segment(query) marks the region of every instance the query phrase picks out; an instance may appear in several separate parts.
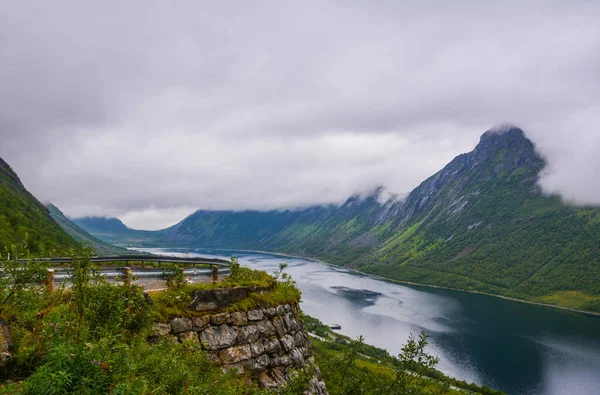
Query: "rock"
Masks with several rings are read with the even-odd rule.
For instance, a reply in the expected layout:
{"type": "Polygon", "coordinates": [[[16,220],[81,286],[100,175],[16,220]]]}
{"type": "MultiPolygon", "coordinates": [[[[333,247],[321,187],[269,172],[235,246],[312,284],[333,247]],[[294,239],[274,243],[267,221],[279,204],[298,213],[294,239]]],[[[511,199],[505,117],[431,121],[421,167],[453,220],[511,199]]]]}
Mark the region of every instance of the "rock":
{"type": "Polygon", "coordinates": [[[247,315],[245,312],[233,312],[235,313],[231,313],[231,323],[236,326],[243,326],[248,324],[248,320],[247,315]]]}
{"type": "Polygon", "coordinates": [[[176,317],[170,322],[171,330],[173,334],[177,334],[183,332],[187,332],[192,330],[192,323],[190,319],[180,317],[176,317]]]}
{"type": "Polygon", "coordinates": [[[229,313],[219,313],[221,314],[216,314],[211,316],[210,319],[210,323],[215,326],[225,324],[229,321],[230,315],[229,313]]]}
{"type": "MultiPolygon", "coordinates": [[[[313,362],[314,362],[314,358],[312,356],[312,352],[310,348],[308,347],[304,348],[298,348],[300,349],[298,350],[302,352],[305,359],[308,358],[313,358],[313,362]]],[[[312,343],[308,342],[307,345],[309,345],[312,343]]]]}
{"type": "Polygon", "coordinates": [[[0,317],[0,352],[5,354],[5,356],[10,355],[10,352],[12,352],[14,347],[8,324],[8,323],[0,317]]]}
{"type": "Polygon", "coordinates": [[[300,368],[305,366],[305,360],[300,350],[294,349],[291,354],[292,363],[293,363],[296,368],[300,368]]]}
{"type": "Polygon", "coordinates": [[[249,343],[254,342],[259,339],[260,333],[256,325],[251,325],[247,326],[235,328],[237,333],[239,343],[249,343]]]}
{"type": "Polygon", "coordinates": [[[10,352],[6,351],[0,351],[0,367],[4,366],[8,361],[12,359],[12,355],[10,352]]]}
{"type": "Polygon", "coordinates": [[[277,382],[273,379],[268,371],[263,371],[259,376],[259,383],[260,387],[273,389],[277,387],[277,382]]]}
{"type": "Polygon", "coordinates": [[[295,329],[295,325],[292,321],[292,318],[290,313],[286,313],[283,317],[283,321],[287,331],[294,331],[295,329]]]}
{"type": "Polygon", "coordinates": [[[211,317],[207,315],[199,317],[194,317],[192,320],[192,329],[198,331],[203,329],[207,327],[210,323],[211,317]]]}
{"type": "Polygon", "coordinates": [[[261,321],[256,324],[256,325],[262,337],[269,337],[274,335],[277,333],[276,329],[273,324],[269,321],[261,321]]]}
{"type": "Polygon", "coordinates": [[[243,365],[245,370],[249,371],[250,373],[257,374],[265,370],[269,366],[270,360],[267,355],[262,355],[262,356],[244,361],[242,361],[242,365],[243,365]]]}
{"type": "Polygon", "coordinates": [[[250,346],[245,344],[244,346],[232,347],[219,351],[218,355],[220,360],[223,365],[235,363],[244,360],[250,359],[251,355],[250,346]]]}
{"type": "Polygon", "coordinates": [[[283,305],[280,305],[276,307],[276,311],[277,315],[282,316],[285,312],[283,305]]]}
{"type": "Polygon", "coordinates": [[[166,342],[174,343],[178,343],[179,341],[178,337],[173,335],[172,335],[165,337],[165,339],[166,342]]]}
{"type": "Polygon", "coordinates": [[[270,359],[270,365],[274,367],[286,367],[290,365],[291,365],[292,361],[291,357],[286,354],[282,354],[284,355],[280,355],[272,356],[270,359]]]}
{"type": "Polygon", "coordinates": [[[288,334],[281,338],[280,341],[282,347],[284,351],[289,353],[293,350],[294,346],[294,340],[292,336],[288,334]]]}
{"type": "Polygon", "coordinates": [[[263,343],[264,347],[264,352],[270,354],[279,352],[281,350],[281,346],[279,341],[278,339],[273,337],[274,338],[269,339],[265,339],[263,343]]]}
{"type": "Polygon", "coordinates": [[[226,325],[222,325],[217,327],[210,327],[204,330],[200,335],[200,339],[203,344],[206,344],[209,349],[215,350],[229,347],[235,344],[237,339],[237,334],[235,330],[226,325]]]}
{"type": "Polygon", "coordinates": [[[285,380],[285,371],[283,368],[279,367],[272,369],[271,374],[271,375],[278,384],[283,384],[285,380]]]}
{"type": "Polygon", "coordinates": [[[171,331],[171,326],[168,324],[160,323],[156,323],[152,325],[152,332],[153,336],[157,336],[162,337],[168,335],[171,331]]]}
{"type": "Polygon", "coordinates": [[[265,315],[269,318],[271,318],[277,315],[277,311],[276,308],[273,307],[265,309],[265,315]]]}
{"type": "Polygon", "coordinates": [[[197,290],[192,293],[192,301],[189,306],[190,309],[194,311],[204,311],[213,310],[227,306],[248,297],[248,287],[235,287],[233,288],[225,288],[209,290],[197,290]]]}
{"type": "Polygon", "coordinates": [[[283,307],[285,312],[290,312],[291,310],[291,306],[289,304],[285,304],[283,307]]]}
{"type": "Polygon", "coordinates": [[[300,347],[304,345],[308,339],[306,335],[302,332],[297,332],[294,337],[294,343],[295,347],[300,347]]]}
{"type": "Polygon", "coordinates": [[[199,339],[197,333],[192,331],[188,332],[184,332],[177,335],[178,341],[184,343],[182,342],[190,341],[194,343],[199,343],[199,339]]]}
{"type": "Polygon", "coordinates": [[[255,358],[265,353],[265,348],[263,342],[259,341],[250,344],[251,354],[252,352],[252,357],[255,358]]]}
{"type": "Polygon", "coordinates": [[[278,316],[273,318],[272,323],[276,330],[279,337],[283,337],[286,333],[286,330],[283,321],[284,320],[280,317],[278,316]]]}
{"type": "Polygon", "coordinates": [[[309,391],[308,393],[315,395],[323,395],[327,394],[327,391],[324,382],[320,380],[316,377],[314,377],[309,380],[309,391]]]}
{"type": "Polygon", "coordinates": [[[259,321],[263,319],[264,318],[264,314],[262,310],[258,309],[256,309],[247,312],[247,316],[249,321],[259,321]]]}
{"type": "Polygon", "coordinates": [[[259,367],[263,370],[267,368],[270,362],[270,357],[269,359],[268,355],[263,355],[257,358],[256,357],[256,362],[259,367]]]}

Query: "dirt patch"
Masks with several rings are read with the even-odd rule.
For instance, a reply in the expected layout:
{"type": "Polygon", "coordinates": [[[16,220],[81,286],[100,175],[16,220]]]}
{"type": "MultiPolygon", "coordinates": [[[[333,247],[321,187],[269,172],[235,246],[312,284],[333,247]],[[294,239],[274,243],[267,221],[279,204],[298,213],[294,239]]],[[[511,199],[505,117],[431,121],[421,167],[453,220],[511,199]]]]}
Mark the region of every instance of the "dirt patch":
{"type": "Polygon", "coordinates": [[[469,247],[467,247],[461,251],[454,259],[455,260],[465,256],[469,254],[473,251],[473,248],[469,247]]]}
{"type": "Polygon", "coordinates": [[[379,241],[376,237],[376,236],[370,233],[365,233],[348,242],[348,246],[351,247],[371,247],[376,246],[379,242],[379,241]]]}

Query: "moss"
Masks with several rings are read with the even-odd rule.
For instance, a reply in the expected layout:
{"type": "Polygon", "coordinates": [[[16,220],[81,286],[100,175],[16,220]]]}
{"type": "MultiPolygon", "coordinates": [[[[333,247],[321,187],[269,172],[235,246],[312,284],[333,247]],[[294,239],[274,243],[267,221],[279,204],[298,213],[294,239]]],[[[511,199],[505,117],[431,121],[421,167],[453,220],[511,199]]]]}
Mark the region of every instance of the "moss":
{"type": "Polygon", "coordinates": [[[250,310],[259,307],[272,307],[287,303],[290,304],[298,304],[300,301],[301,293],[295,286],[282,283],[277,283],[274,289],[268,292],[251,292],[248,298],[224,308],[223,311],[232,312],[250,310]]]}
{"type": "Polygon", "coordinates": [[[277,282],[275,278],[265,272],[246,268],[236,268],[230,276],[223,278],[220,282],[210,283],[187,284],[180,289],[174,289],[150,293],[155,307],[157,321],[166,322],[175,317],[192,317],[225,312],[245,311],[260,307],[270,307],[288,303],[293,304],[299,303],[301,295],[300,291],[292,283],[282,282],[277,282]],[[247,298],[223,308],[206,312],[197,312],[189,309],[192,293],[196,291],[221,289],[235,287],[248,287],[250,291],[247,298]]]}
{"type": "Polygon", "coordinates": [[[218,285],[209,288],[191,287],[186,287],[180,290],[170,290],[152,293],[151,295],[155,308],[156,319],[162,322],[166,322],[175,317],[195,317],[214,314],[222,312],[231,312],[251,310],[260,307],[272,307],[287,303],[292,304],[299,304],[301,293],[294,285],[278,283],[267,291],[258,290],[249,293],[248,297],[238,302],[223,308],[209,311],[201,312],[192,311],[188,307],[191,301],[191,294],[192,290],[205,289],[219,289],[218,285]]]}

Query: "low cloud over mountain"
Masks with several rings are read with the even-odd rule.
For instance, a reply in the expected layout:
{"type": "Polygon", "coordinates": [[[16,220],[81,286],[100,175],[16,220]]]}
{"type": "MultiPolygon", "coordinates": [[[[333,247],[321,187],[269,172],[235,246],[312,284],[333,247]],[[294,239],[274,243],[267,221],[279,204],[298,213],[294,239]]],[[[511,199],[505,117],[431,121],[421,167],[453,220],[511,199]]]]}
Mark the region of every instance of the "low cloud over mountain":
{"type": "Polygon", "coordinates": [[[14,166],[28,188],[42,198],[53,202],[69,215],[117,215],[132,227],[159,228],[176,222],[195,209],[262,209],[344,201],[348,195],[385,185],[393,192],[407,192],[458,154],[471,150],[485,130],[498,123],[513,122],[525,130],[549,164],[541,183],[545,190],[579,204],[600,204],[600,154],[600,76],[600,5],[593,2],[504,2],[499,6],[481,2],[424,2],[410,6],[389,2],[380,3],[327,1],[290,3],[195,2],[107,1],[95,4],[60,1],[21,2],[8,0],[0,14],[0,101],[1,156],[14,166]]]}

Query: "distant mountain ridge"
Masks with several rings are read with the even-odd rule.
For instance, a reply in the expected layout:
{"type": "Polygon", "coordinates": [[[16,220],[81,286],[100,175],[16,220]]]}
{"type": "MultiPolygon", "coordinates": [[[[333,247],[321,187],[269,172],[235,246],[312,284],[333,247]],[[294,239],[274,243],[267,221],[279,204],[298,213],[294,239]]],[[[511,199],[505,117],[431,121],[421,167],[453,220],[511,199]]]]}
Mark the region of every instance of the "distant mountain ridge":
{"type": "Polygon", "coordinates": [[[89,217],[75,218],[71,220],[75,225],[83,229],[98,238],[108,243],[115,245],[139,244],[140,242],[146,240],[155,234],[153,231],[136,230],[128,227],[120,220],[117,218],[93,216],[89,217]]]}
{"type": "Polygon", "coordinates": [[[52,219],[47,208],[41,203],[25,188],[17,175],[7,163],[0,158],[0,253],[3,255],[15,246],[26,245],[30,252],[37,255],[41,254],[60,253],[77,246],[76,242],[62,230],[60,226],[52,219]]]}
{"type": "Polygon", "coordinates": [[[92,247],[98,255],[122,255],[131,253],[128,249],[120,248],[105,242],[93,236],[70,220],[62,213],[62,211],[52,204],[48,204],[47,207],[52,218],[73,238],[83,245],[92,247]]]}
{"type": "Polygon", "coordinates": [[[197,211],[176,225],[164,230],[136,235],[139,243],[155,246],[239,248],[285,252],[314,257],[393,279],[490,293],[600,312],[600,209],[572,207],[564,204],[558,196],[544,196],[537,184],[540,172],[546,165],[521,129],[510,127],[485,132],[473,151],[458,156],[441,170],[424,181],[403,199],[379,203],[380,189],[364,197],[352,196],[341,206],[319,206],[293,211],[197,211]]]}

